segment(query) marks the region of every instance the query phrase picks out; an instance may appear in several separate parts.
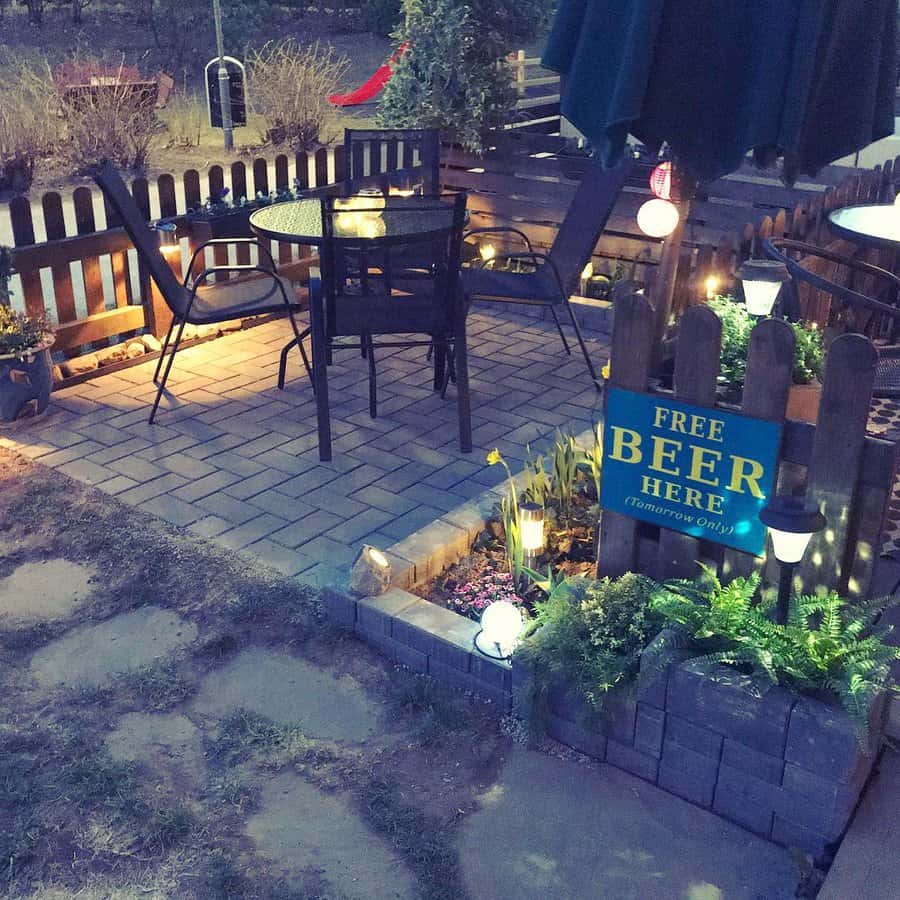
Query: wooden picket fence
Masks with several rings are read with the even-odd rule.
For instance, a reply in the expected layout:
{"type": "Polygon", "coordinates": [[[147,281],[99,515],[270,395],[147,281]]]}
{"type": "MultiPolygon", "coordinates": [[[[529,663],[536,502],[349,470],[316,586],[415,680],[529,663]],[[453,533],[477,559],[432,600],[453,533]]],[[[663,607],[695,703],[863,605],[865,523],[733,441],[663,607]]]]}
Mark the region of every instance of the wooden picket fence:
{"type": "Polygon", "coordinates": [[[508,60],[513,72],[517,96],[513,120],[506,126],[507,130],[544,134],[558,134],[561,129],[560,100],[560,79],[558,75],[541,67],[541,60],[536,57],[528,57],[523,49],[511,54],[508,60]]]}
{"type": "MultiPolygon", "coordinates": [[[[76,356],[78,351],[107,345],[110,340],[145,328],[158,335],[163,330],[154,313],[161,303],[115,214],[95,186],[77,186],[69,198],[57,192],[45,193],[37,205],[25,197],[14,197],[8,207],[17,273],[12,286],[18,302],[29,315],[44,315],[48,309],[57,331],[55,350],[76,356]]],[[[182,260],[189,259],[198,242],[187,218],[187,212],[228,187],[230,198],[252,197],[297,186],[302,189],[326,189],[335,182],[335,173],[343,171],[343,147],[259,159],[249,164],[237,159],[227,170],[215,164],[202,176],[195,170],[188,170],[179,177],[164,173],[152,181],[138,177],[131,182],[131,192],[148,221],[164,218],[173,219],[183,246],[182,260]]],[[[367,171],[375,174],[399,168],[413,169],[412,161],[402,149],[380,146],[367,149],[367,171]]],[[[280,265],[292,264],[307,255],[306,249],[282,243],[270,249],[280,265]]],[[[251,261],[248,248],[232,250],[238,263],[251,261]]],[[[215,262],[227,261],[228,248],[215,249],[215,262]]]]}
{"type": "MultiPolygon", "coordinates": [[[[897,464],[898,444],[865,434],[878,353],[864,336],[848,334],[833,341],[827,357],[820,412],[816,426],[786,419],[787,400],[792,381],[794,338],[791,328],[781,320],[767,319],[756,326],[751,336],[741,413],[751,417],[784,423],[778,480],[780,491],[795,493],[803,490],[820,505],[829,525],[813,539],[799,574],[799,587],[808,592],[835,589],[854,599],[868,595],[897,464]]],[[[602,575],[615,576],[638,570],[658,579],[696,576],[698,560],[712,566],[723,578],[762,569],[763,560],[667,529],[652,527],[607,509],[602,516],[598,565],[602,575]]],[[[707,306],[699,305],[685,311],[678,326],[674,398],[701,407],[716,407],[722,322],[707,306]]],[[[655,328],[653,307],[645,297],[627,293],[616,300],[611,359],[611,386],[639,393],[653,393],[649,389],[655,328]]],[[[776,566],[771,558],[764,563],[768,581],[773,577],[776,566]]]]}

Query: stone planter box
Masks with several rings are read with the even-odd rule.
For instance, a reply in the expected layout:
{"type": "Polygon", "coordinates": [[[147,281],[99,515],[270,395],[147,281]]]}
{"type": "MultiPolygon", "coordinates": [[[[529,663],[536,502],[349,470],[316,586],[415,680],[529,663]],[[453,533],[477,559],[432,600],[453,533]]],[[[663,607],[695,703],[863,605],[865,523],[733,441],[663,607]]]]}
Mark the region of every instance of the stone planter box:
{"type": "MultiPolygon", "coordinates": [[[[842,708],[761,683],[727,665],[710,667],[691,661],[673,664],[629,695],[612,696],[608,711],[600,718],[581,700],[558,685],[547,692],[546,729],[551,736],[581,752],[625,770],[776,843],[800,849],[822,862],[844,833],[873,766],[882,731],[885,705],[883,695],[873,706],[870,716],[870,741],[865,751],[860,745],[855,725],[842,708]]],[[[513,684],[525,683],[530,675],[514,665],[513,684]]]]}

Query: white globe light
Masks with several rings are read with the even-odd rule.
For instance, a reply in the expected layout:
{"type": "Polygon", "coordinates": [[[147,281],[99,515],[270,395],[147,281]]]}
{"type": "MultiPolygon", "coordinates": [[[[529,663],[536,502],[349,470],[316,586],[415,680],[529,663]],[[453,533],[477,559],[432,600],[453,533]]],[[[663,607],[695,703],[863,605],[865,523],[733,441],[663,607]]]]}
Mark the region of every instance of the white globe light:
{"type": "Polygon", "coordinates": [[[648,236],[658,238],[664,238],[671,234],[677,226],[679,221],[679,215],[677,207],[669,201],[657,198],[645,202],[637,212],[637,223],[641,230],[648,236]]]}
{"type": "Polygon", "coordinates": [[[510,656],[516,647],[523,622],[520,608],[515,604],[505,601],[496,601],[486,608],[481,617],[481,632],[476,639],[476,644],[486,655],[504,658],[510,656]]]}

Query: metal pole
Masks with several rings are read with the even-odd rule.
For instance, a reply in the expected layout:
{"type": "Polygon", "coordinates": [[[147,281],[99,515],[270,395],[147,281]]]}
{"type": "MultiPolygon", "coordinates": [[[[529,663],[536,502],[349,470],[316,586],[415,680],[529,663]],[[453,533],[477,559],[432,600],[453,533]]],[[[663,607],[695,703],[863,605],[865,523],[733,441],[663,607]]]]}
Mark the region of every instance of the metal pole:
{"type": "Polygon", "coordinates": [[[795,564],[780,562],[780,573],[778,595],[775,622],[782,625],[787,624],[792,585],[795,568],[795,564]]]}
{"type": "Polygon", "coordinates": [[[221,5],[220,0],[213,0],[213,6],[217,48],[217,54],[219,59],[218,74],[218,83],[224,140],[224,146],[226,150],[233,150],[234,143],[229,74],[225,65],[221,5]]]}

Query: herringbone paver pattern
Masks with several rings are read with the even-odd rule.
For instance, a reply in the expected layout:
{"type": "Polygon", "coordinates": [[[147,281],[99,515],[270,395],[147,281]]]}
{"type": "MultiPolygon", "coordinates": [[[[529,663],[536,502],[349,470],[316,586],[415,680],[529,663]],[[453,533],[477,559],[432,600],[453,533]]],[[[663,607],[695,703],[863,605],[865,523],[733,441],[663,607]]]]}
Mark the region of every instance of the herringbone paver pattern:
{"type": "MultiPolygon", "coordinates": [[[[381,545],[400,540],[499,481],[504,473],[484,465],[485,452],[497,445],[514,469],[521,468],[527,443],[537,446],[563,427],[580,433],[599,415],[599,400],[579,356],[566,357],[553,327],[531,318],[478,312],[469,318],[475,452],[468,456],[459,452],[454,388],[445,401],[431,391],[431,370],[422,349],[378,353],[379,418],[369,418],[366,362],[351,350],[337,354],[329,375],[335,455],[332,463],[319,462],[315,435],[315,409],[310,385],[297,359],[291,361],[286,391],[275,388],[279,351],[290,335],[285,322],[270,322],[179,353],[156,425],[146,423],[153,392],[153,362],[99,377],[55,394],[48,417],[0,441],[29,457],[225,547],[253,555],[286,573],[321,583],[341,583],[361,542],[381,545]]],[[[599,363],[608,357],[604,342],[592,343],[599,363]]]]}

